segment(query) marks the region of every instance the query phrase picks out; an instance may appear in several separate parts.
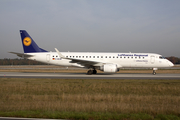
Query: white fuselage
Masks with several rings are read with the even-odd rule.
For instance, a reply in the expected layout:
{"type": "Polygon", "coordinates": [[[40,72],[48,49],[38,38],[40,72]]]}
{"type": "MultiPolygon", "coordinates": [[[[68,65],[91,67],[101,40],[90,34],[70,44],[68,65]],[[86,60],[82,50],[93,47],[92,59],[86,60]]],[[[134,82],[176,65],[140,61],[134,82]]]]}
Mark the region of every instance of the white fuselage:
{"type": "MultiPolygon", "coordinates": [[[[172,67],[173,65],[170,61],[164,58],[160,55],[159,54],[147,53],[95,53],[77,52],[61,52],[61,54],[67,58],[68,58],[87,61],[95,61],[101,63],[108,64],[106,63],[112,64],[116,64],[117,66],[117,68],[134,67],[139,68],[139,67],[150,68],[157,68],[168,67],[172,67]]],[[[29,58],[28,59],[34,60],[45,63],[56,65],[65,66],[69,66],[84,67],[86,67],[77,63],[72,63],[70,59],[64,59],[58,56],[57,52],[42,52],[40,53],[26,53],[34,56],[29,58]]],[[[93,66],[101,66],[102,64],[101,65],[97,64],[93,66]]]]}
{"type": "Polygon", "coordinates": [[[97,73],[97,69],[102,71],[106,73],[114,73],[120,70],[120,68],[130,67],[131,68],[153,68],[153,74],[156,74],[155,71],[157,68],[168,67],[172,67],[173,65],[172,63],[158,54],[148,53],[100,53],[94,52],[96,53],[76,52],[60,52],[56,47],[55,50],[57,52],[48,52],[45,50],[39,47],[26,31],[27,30],[20,30],[20,32],[24,53],[20,53],[12,52],[11,53],[15,54],[21,57],[41,62],[49,64],[64,66],[69,66],[82,67],[90,69],[87,73],[88,75],[95,74],[97,73]]]}

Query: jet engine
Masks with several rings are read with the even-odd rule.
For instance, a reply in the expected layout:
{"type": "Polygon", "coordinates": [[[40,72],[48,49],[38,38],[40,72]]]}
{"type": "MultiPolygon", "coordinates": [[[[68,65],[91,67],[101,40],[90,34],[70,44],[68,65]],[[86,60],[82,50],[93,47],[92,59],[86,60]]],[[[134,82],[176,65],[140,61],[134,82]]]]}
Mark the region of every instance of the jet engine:
{"type": "Polygon", "coordinates": [[[104,65],[99,69],[105,72],[106,73],[114,73],[120,70],[118,69],[116,64],[106,64],[104,65]]]}

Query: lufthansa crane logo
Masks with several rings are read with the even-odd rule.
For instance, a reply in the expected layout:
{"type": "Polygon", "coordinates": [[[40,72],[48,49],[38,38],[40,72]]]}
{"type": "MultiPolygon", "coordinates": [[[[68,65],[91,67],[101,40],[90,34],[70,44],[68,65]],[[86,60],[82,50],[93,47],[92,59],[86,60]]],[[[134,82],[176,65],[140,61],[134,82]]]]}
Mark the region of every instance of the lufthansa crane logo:
{"type": "Polygon", "coordinates": [[[27,46],[31,45],[32,42],[30,37],[25,37],[23,41],[23,43],[26,47],[27,46]]]}

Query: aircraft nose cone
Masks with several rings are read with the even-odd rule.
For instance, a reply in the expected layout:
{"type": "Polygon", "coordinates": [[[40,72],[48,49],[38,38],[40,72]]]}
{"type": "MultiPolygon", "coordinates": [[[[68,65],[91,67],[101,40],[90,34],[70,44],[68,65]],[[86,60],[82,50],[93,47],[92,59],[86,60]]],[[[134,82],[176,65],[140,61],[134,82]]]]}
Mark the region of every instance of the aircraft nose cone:
{"type": "Polygon", "coordinates": [[[169,66],[172,67],[175,65],[173,63],[169,61],[169,66]]]}

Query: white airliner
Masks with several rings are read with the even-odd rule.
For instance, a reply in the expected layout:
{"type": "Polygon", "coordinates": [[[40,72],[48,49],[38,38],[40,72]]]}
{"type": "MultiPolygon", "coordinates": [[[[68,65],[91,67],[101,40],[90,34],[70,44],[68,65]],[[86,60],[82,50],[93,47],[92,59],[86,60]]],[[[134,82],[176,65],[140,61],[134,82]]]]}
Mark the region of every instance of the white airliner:
{"type": "Polygon", "coordinates": [[[86,52],[60,52],[55,48],[56,52],[49,52],[43,49],[38,47],[38,46],[35,42],[25,30],[20,30],[20,34],[21,36],[24,53],[9,52],[14,54],[18,55],[17,56],[49,64],[64,66],[68,66],[83,67],[89,69],[87,73],[88,75],[95,74],[98,72],[95,70],[100,70],[106,73],[115,73],[121,69],[122,68],[127,68],[125,67],[132,68],[151,68],[153,69],[153,73],[155,76],[157,68],[170,67],[175,66],[171,62],[160,55],[159,54],[147,53],[102,53],[94,52],[90,53],[86,52]]]}

